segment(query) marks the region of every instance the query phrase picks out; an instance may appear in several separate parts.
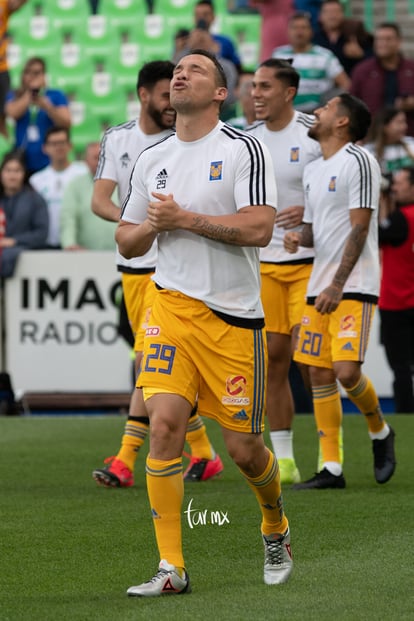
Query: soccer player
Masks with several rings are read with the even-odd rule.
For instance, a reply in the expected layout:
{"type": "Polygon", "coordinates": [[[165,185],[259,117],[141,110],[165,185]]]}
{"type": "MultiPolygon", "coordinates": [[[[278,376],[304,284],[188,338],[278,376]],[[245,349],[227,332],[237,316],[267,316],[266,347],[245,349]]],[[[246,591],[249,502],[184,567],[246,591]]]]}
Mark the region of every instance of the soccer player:
{"type": "Polygon", "coordinates": [[[287,580],[292,568],[289,527],[284,511],[277,461],[262,439],[266,381],[266,346],[263,312],[260,297],[260,277],[258,247],[268,245],[272,235],[277,197],[271,157],[265,145],[255,138],[219,121],[219,111],[227,95],[225,74],[215,56],[201,50],[193,50],[176,65],[171,85],[171,103],[177,112],[176,134],[142,153],[132,174],[130,194],[124,206],[116,238],[123,256],[143,255],[157,239],[159,252],[154,280],[158,288],[144,342],[143,367],[139,378],[150,419],[150,450],[147,460],[147,487],[160,558],[159,569],[151,580],[128,589],[129,596],[154,596],[189,592],[190,584],[182,552],[181,512],[183,497],[182,452],[188,418],[197,398],[201,413],[220,422],[227,449],[256,496],[262,513],[261,529],[265,550],[264,582],[279,585],[287,580]],[[160,170],[166,182],[162,190],[157,187],[160,170]]]}
{"type": "Polygon", "coordinates": [[[380,171],[378,163],[369,153],[354,143],[363,139],[370,125],[371,115],[363,102],[346,93],[333,98],[323,107],[315,111],[316,121],[308,133],[319,142],[323,156],[307,165],[304,174],[305,202],[304,225],[301,232],[286,232],[285,237],[285,248],[294,254],[300,247],[313,247],[315,252],[314,264],[307,289],[307,300],[294,359],[309,365],[313,394],[314,411],[322,453],[323,467],[313,478],[293,486],[297,489],[345,488],[345,480],[342,470],[338,438],[342,417],[341,401],[337,381],[343,386],[349,398],[365,417],[373,447],[375,480],[379,483],[386,483],[395,471],[394,432],[384,419],[376,392],[369,378],[364,375],[361,369],[368,341],[370,327],[379,291],[378,210],[380,183],[380,171]]]}
{"type": "MultiPolygon", "coordinates": [[[[99,163],[95,177],[92,207],[94,213],[107,220],[119,222],[120,208],[111,198],[117,186],[120,207],[127,196],[132,169],[140,153],[151,145],[172,135],[176,114],[169,101],[169,88],[174,66],[170,61],[153,61],[144,65],[138,73],[137,92],[141,105],[140,118],[108,129],[102,139],[99,163]]],[[[154,272],[157,256],[156,242],[145,255],[127,260],[117,250],[117,266],[122,275],[122,283],[128,318],[134,334],[135,370],[137,375],[141,365],[144,331],[147,324],[156,287],[150,277],[154,272]]],[[[93,470],[93,477],[97,483],[114,487],[128,487],[134,484],[133,472],[138,453],[148,433],[149,421],[140,389],[134,389],[120,449],[116,457],[107,459],[108,466],[93,470]]],[[[192,454],[189,466],[185,474],[185,479],[194,482],[208,479],[221,473],[223,469],[222,461],[210,444],[204,423],[195,408],[188,427],[187,441],[190,445],[192,454]]],[[[166,182],[165,173],[161,168],[157,183],[158,189],[163,189],[166,182]]]]}
{"type": "Polygon", "coordinates": [[[292,355],[292,344],[297,336],[305,304],[306,288],[313,262],[313,249],[302,247],[294,257],[283,249],[284,229],[298,230],[302,222],[304,208],[303,171],[306,164],[320,156],[320,145],[308,136],[308,131],[314,121],[314,117],[294,110],[293,103],[299,84],[299,74],[287,60],[269,59],[260,64],[254,75],[252,92],[256,117],[260,122],[247,130],[266,143],[271,153],[278,192],[278,210],[271,243],[266,247],[260,249],[262,290],[262,302],[264,307],[268,349],[268,384],[266,412],[269,421],[271,442],[278,459],[282,484],[300,482],[300,475],[294,458],[292,425],[294,416],[294,404],[289,379],[289,371],[292,355]]]}

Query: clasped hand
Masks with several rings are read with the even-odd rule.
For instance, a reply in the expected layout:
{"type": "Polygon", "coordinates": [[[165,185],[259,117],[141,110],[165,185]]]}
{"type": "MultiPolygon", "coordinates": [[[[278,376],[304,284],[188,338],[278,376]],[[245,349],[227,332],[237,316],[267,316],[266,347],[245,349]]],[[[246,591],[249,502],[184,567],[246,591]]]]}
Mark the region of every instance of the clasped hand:
{"type": "Polygon", "coordinates": [[[148,220],[152,227],[157,231],[169,231],[181,228],[180,225],[181,218],[184,212],[174,200],[172,194],[165,195],[160,193],[152,192],[152,195],[159,200],[149,202],[147,214],[148,220]]]}

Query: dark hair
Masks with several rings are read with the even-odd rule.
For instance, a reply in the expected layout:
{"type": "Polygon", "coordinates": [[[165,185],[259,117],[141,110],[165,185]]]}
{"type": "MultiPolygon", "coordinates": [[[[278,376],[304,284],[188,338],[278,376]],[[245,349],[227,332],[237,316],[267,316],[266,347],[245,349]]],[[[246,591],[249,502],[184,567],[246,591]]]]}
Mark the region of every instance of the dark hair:
{"type": "MultiPolygon", "coordinates": [[[[374,143],[375,156],[378,160],[382,159],[386,145],[384,129],[387,126],[392,122],[394,118],[400,114],[406,114],[403,110],[392,107],[386,107],[375,115],[374,119],[369,132],[369,140],[374,143]]],[[[407,145],[402,140],[400,143],[403,148],[407,151],[407,155],[413,156],[412,155],[407,145]]]]}
{"type": "Polygon", "coordinates": [[[288,24],[289,24],[295,21],[303,19],[304,20],[308,22],[310,27],[312,27],[312,17],[310,13],[306,11],[297,11],[290,16],[288,20],[288,24]]]}
{"type": "Polygon", "coordinates": [[[210,59],[213,63],[215,67],[216,81],[218,86],[227,88],[227,79],[226,75],[222,66],[218,60],[215,55],[206,50],[196,48],[198,49],[189,50],[184,56],[193,55],[199,55],[204,56],[210,59]]]}
{"type": "Polygon", "coordinates": [[[276,78],[284,83],[288,86],[291,86],[297,89],[299,85],[300,75],[292,65],[292,59],[285,59],[271,58],[260,63],[259,67],[266,67],[274,69],[274,73],[276,78]]]}
{"type": "Polygon", "coordinates": [[[34,56],[27,59],[23,67],[23,73],[30,67],[33,65],[38,64],[41,66],[43,71],[46,72],[47,66],[46,67],[46,62],[43,57],[38,57],[34,56]]]}
{"type": "Polygon", "coordinates": [[[356,97],[347,93],[342,93],[338,95],[340,101],[339,105],[348,117],[349,121],[348,131],[352,142],[356,142],[362,140],[366,135],[371,123],[371,114],[368,108],[364,102],[356,97]]]}
{"type": "Polygon", "coordinates": [[[138,74],[137,85],[137,92],[142,87],[151,89],[160,81],[166,79],[171,80],[173,75],[174,65],[170,60],[154,60],[143,65],[138,74]]]}
{"type": "Polygon", "coordinates": [[[66,135],[68,142],[71,140],[69,128],[65,127],[57,126],[51,126],[46,130],[44,139],[44,143],[45,145],[48,141],[49,137],[54,134],[64,132],[66,135]]]}
{"type": "Polygon", "coordinates": [[[24,172],[23,185],[28,186],[29,184],[28,180],[29,176],[28,170],[26,165],[25,160],[24,152],[20,149],[13,149],[5,154],[0,164],[0,196],[4,195],[4,188],[1,179],[1,174],[4,168],[9,162],[14,161],[18,162],[22,168],[24,172]]]}
{"type": "Polygon", "coordinates": [[[414,166],[404,166],[406,167],[402,167],[399,172],[405,172],[408,174],[409,180],[410,185],[414,185],[414,166]]]}
{"type": "Polygon", "coordinates": [[[402,37],[401,29],[399,25],[397,23],[393,22],[380,22],[375,29],[375,31],[377,31],[381,29],[390,29],[394,30],[395,34],[400,38],[402,37]]]}
{"type": "Polygon", "coordinates": [[[343,2],[342,4],[341,0],[323,0],[322,2],[322,6],[329,4],[335,4],[339,6],[343,9],[343,2]]]}
{"type": "Polygon", "coordinates": [[[195,6],[203,5],[207,5],[211,7],[211,8],[214,13],[214,4],[212,0],[198,0],[198,2],[196,2],[195,6]]]}

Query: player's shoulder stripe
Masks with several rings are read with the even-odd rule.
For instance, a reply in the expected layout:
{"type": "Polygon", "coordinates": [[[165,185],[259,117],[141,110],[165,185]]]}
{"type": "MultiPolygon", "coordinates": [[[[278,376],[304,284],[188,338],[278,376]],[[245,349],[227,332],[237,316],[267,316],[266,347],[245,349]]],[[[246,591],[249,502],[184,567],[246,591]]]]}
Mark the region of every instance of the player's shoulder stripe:
{"type": "Polygon", "coordinates": [[[243,131],[248,132],[257,128],[265,125],[265,122],[263,121],[254,121],[254,122],[245,127],[243,131]]]}
{"type": "Polygon", "coordinates": [[[97,170],[95,174],[95,178],[99,179],[105,164],[106,158],[106,151],[108,139],[115,137],[122,131],[129,131],[136,127],[136,120],[130,120],[114,126],[110,127],[105,131],[101,141],[100,153],[99,158],[97,170]]]}
{"type": "Polygon", "coordinates": [[[109,128],[105,131],[105,135],[109,135],[115,133],[117,133],[123,130],[129,130],[136,126],[136,120],[130,120],[111,127],[109,128]]]}
{"type": "Polygon", "coordinates": [[[358,165],[361,174],[360,193],[360,197],[361,207],[371,207],[372,201],[372,193],[373,179],[371,161],[372,163],[372,157],[366,150],[359,146],[354,144],[349,144],[346,148],[346,153],[354,157],[358,165]]]}
{"type": "Polygon", "coordinates": [[[250,159],[249,199],[251,205],[259,205],[266,204],[266,188],[264,171],[265,167],[265,163],[263,145],[256,137],[251,134],[225,124],[221,127],[220,132],[232,140],[239,140],[246,146],[250,159]]]}
{"type": "Polygon", "coordinates": [[[312,115],[301,112],[298,112],[296,119],[297,123],[304,126],[309,129],[311,127],[312,127],[315,121],[315,117],[312,115]]]}

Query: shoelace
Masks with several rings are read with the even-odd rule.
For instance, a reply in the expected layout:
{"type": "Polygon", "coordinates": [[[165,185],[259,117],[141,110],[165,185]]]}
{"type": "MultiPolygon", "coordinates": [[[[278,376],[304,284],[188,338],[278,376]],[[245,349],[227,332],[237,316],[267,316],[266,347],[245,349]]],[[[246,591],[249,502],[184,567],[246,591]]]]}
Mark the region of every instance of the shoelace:
{"type": "Polygon", "coordinates": [[[153,583],[163,579],[165,576],[170,574],[173,573],[165,569],[161,568],[149,582],[149,583],[153,583]]]}
{"type": "Polygon", "coordinates": [[[283,539],[276,540],[272,541],[265,539],[266,562],[272,565],[281,565],[283,562],[283,539]]]}

